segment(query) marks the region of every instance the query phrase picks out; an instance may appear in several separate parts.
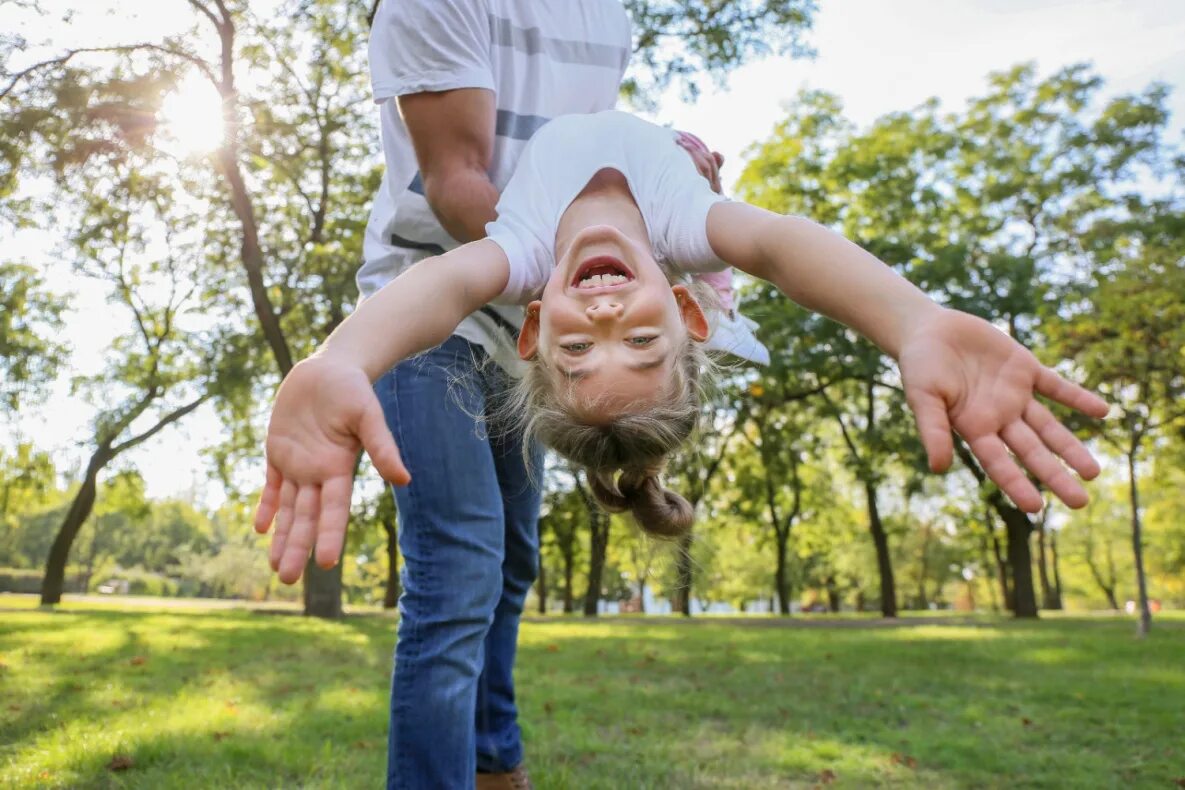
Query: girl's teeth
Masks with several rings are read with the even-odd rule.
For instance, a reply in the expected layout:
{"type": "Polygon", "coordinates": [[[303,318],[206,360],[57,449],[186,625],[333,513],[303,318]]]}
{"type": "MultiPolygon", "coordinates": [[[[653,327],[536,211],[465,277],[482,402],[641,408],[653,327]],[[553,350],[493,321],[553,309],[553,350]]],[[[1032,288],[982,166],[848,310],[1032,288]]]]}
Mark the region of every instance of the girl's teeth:
{"type": "Polygon", "coordinates": [[[626,276],[618,274],[598,274],[586,277],[581,280],[580,286],[590,288],[622,283],[628,281],[626,276]]]}

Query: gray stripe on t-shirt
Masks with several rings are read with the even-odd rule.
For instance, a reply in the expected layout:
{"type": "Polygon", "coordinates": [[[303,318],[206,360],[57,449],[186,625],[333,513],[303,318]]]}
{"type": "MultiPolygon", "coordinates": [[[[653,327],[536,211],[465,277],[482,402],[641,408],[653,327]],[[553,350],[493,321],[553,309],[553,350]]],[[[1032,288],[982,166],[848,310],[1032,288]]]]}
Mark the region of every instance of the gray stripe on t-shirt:
{"type": "Polygon", "coordinates": [[[496,124],[495,131],[496,135],[524,141],[528,140],[551,119],[535,115],[522,115],[506,110],[498,110],[496,116],[496,124]]]}
{"type": "Polygon", "coordinates": [[[509,19],[490,14],[491,40],[493,44],[512,48],[530,55],[543,54],[559,62],[598,66],[621,69],[628,60],[629,50],[615,46],[590,42],[545,37],[539,28],[525,28],[517,26],[509,19]]]}

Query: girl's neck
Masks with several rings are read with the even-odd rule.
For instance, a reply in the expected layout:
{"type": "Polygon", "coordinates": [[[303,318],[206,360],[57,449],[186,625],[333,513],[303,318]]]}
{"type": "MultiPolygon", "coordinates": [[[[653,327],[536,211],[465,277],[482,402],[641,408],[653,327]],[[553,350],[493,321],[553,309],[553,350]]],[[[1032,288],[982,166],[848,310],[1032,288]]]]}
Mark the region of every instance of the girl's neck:
{"type": "Polygon", "coordinates": [[[563,258],[571,241],[581,230],[594,225],[610,225],[619,229],[626,235],[648,248],[650,243],[645,223],[624,176],[616,169],[606,168],[596,173],[577,197],[571,202],[558,223],[555,244],[555,257],[557,261],[563,258]]]}

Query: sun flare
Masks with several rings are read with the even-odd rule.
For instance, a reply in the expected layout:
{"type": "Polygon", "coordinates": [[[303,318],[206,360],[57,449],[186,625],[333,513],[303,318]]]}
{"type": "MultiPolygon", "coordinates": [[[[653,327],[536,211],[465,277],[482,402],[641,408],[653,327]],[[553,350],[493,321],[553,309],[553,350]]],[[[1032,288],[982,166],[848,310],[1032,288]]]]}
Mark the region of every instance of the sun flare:
{"type": "Polygon", "coordinates": [[[165,146],[174,149],[175,153],[184,156],[209,152],[221,145],[224,139],[220,97],[212,85],[196,75],[189,75],[165,98],[161,108],[161,118],[163,130],[171,145],[165,146]]]}

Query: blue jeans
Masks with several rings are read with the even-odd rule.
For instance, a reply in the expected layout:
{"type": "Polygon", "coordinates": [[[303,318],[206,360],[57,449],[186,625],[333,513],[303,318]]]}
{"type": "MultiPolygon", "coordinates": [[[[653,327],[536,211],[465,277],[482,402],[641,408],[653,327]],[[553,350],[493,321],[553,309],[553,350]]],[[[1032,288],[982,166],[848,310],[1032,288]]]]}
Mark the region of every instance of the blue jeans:
{"type": "Polygon", "coordinates": [[[533,447],[529,463],[523,459],[522,437],[477,423],[505,381],[505,374],[487,359],[483,349],[455,335],[438,348],[395,367],[376,382],[375,389],[413,482],[395,490],[398,507],[403,589],[392,685],[388,770],[388,788],[465,788],[474,785],[476,771],[511,771],[523,759],[512,675],[520,617],[527,592],[537,576],[540,492],[533,482],[541,473],[541,453],[533,447]]]}

